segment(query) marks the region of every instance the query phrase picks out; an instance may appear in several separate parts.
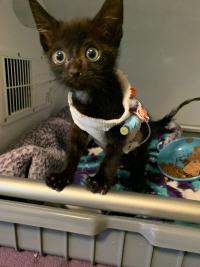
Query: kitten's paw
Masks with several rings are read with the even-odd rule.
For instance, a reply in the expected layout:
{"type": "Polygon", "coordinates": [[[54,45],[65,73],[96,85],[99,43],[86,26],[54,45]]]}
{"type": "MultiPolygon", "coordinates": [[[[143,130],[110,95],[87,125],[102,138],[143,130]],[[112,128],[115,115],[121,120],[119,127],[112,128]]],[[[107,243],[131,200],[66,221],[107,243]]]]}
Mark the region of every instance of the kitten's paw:
{"type": "Polygon", "coordinates": [[[55,174],[57,175],[53,175],[50,177],[46,178],[46,182],[47,186],[59,192],[63,190],[69,183],[67,179],[67,178],[60,177],[59,174],[55,174]]]}
{"type": "Polygon", "coordinates": [[[106,184],[102,186],[101,191],[102,196],[103,195],[107,194],[110,189],[110,186],[106,184]]]}
{"type": "Polygon", "coordinates": [[[110,187],[108,184],[102,182],[102,181],[100,182],[97,180],[95,176],[93,177],[88,177],[86,181],[86,185],[87,189],[94,193],[99,193],[104,195],[105,194],[109,191],[110,187]]]}
{"type": "Polygon", "coordinates": [[[88,177],[86,181],[86,185],[87,189],[94,193],[99,193],[100,191],[100,190],[99,186],[97,182],[94,178],[95,177],[88,177]]]}

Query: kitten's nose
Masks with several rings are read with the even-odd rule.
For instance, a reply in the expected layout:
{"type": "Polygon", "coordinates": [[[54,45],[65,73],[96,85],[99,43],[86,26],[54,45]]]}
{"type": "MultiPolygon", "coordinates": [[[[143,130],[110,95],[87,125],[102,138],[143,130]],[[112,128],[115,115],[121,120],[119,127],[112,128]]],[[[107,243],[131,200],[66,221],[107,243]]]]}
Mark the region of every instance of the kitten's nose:
{"type": "Polygon", "coordinates": [[[69,68],[68,69],[68,73],[71,78],[77,78],[82,75],[81,74],[81,73],[79,64],[77,64],[73,63],[75,64],[70,64],[69,68]]]}
{"type": "Polygon", "coordinates": [[[72,78],[79,78],[77,77],[81,76],[81,72],[78,70],[74,68],[70,68],[69,72],[69,76],[72,78]]]}

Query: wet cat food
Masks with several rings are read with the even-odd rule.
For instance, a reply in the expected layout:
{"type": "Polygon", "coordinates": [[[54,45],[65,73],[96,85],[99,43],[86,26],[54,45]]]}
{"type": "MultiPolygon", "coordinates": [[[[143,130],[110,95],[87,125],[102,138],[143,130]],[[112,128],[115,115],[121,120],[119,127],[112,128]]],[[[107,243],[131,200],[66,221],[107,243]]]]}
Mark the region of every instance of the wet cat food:
{"type": "Polygon", "coordinates": [[[196,146],[194,149],[194,150],[195,151],[188,155],[188,157],[184,162],[183,161],[184,165],[183,167],[180,167],[174,164],[170,163],[164,163],[160,164],[160,166],[163,170],[166,173],[171,176],[178,178],[191,178],[200,175],[200,146],[196,146]]]}

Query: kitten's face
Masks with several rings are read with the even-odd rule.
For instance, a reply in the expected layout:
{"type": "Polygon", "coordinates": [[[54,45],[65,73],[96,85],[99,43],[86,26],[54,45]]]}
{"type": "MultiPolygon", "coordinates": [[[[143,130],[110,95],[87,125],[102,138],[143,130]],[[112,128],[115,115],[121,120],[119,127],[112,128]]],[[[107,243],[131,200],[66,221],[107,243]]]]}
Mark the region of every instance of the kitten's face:
{"type": "Polygon", "coordinates": [[[100,37],[98,37],[97,33],[90,20],[81,21],[75,21],[72,23],[68,23],[61,25],[60,29],[57,33],[57,36],[47,52],[51,63],[52,68],[56,75],[58,79],[64,82],[71,87],[76,89],[83,90],[89,86],[94,79],[97,82],[102,79],[103,74],[112,70],[115,65],[115,62],[117,57],[118,49],[113,47],[106,43],[101,41],[100,37]]]}
{"type": "Polygon", "coordinates": [[[92,19],[75,20],[67,23],[59,22],[52,17],[38,4],[36,0],[29,0],[40,36],[41,43],[45,51],[48,56],[53,70],[57,78],[61,81],[65,83],[73,89],[78,90],[85,90],[93,84],[97,83],[101,83],[108,73],[112,72],[115,67],[116,60],[122,35],[123,11],[123,1],[119,0],[107,0],[98,14],[92,19]]]}

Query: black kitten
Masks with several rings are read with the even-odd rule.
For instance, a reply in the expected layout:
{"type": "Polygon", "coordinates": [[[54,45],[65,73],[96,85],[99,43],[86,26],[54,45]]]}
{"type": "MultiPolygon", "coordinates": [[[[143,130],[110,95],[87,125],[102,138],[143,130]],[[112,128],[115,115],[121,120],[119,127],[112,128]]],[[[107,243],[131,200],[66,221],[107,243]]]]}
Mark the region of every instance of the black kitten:
{"type": "MultiPolygon", "coordinates": [[[[116,62],[123,33],[122,31],[123,21],[123,0],[106,0],[103,6],[96,16],[92,19],[87,18],[68,22],[64,22],[58,21],[47,13],[39,4],[36,0],[29,0],[30,4],[40,36],[41,45],[49,59],[50,64],[58,80],[65,84],[70,88],[70,100],[76,110],[85,116],[97,119],[110,120],[121,118],[124,112],[122,83],[116,70],[116,62]]],[[[105,144],[104,148],[105,152],[105,157],[96,176],[88,179],[88,187],[91,191],[96,192],[106,193],[112,185],[114,181],[114,174],[122,159],[124,146],[128,138],[119,133],[121,125],[116,125],[105,132],[105,144]]],[[[88,133],[82,127],[78,127],[76,123],[72,122],[69,149],[67,152],[67,163],[65,171],[60,175],[48,178],[46,182],[52,188],[60,191],[71,181],[82,153],[88,142],[88,133]]],[[[137,156],[142,164],[134,164],[134,160],[135,152],[129,153],[129,167],[138,179],[134,183],[134,190],[138,191],[142,190],[144,184],[142,178],[143,166],[145,159],[145,144],[137,150],[137,156]]],[[[154,123],[154,129],[158,128],[162,129],[171,120],[175,112],[158,123],[154,123]]],[[[148,135],[146,125],[142,123],[140,130],[140,139],[148,135]]]]}

